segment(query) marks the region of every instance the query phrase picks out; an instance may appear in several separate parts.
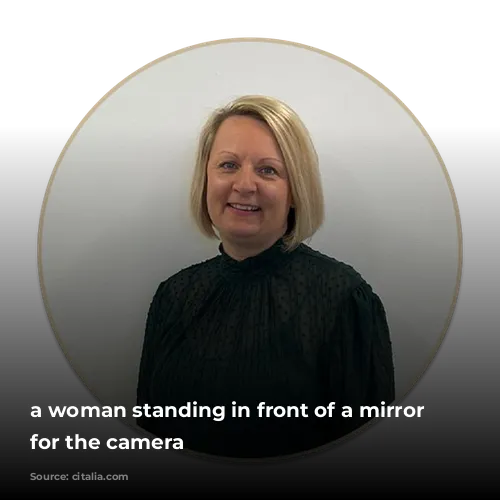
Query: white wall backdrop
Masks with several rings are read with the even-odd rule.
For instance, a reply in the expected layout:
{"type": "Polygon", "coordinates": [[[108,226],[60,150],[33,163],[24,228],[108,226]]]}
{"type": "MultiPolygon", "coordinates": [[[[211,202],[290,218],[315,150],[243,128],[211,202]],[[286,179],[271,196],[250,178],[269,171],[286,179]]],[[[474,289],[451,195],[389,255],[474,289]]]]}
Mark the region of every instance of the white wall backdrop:
{"type": "Polygon", "coordinates": [[[439,345],[455,298],[460,261],[458,217],[444,169],[426,136],[404,107],[380,85],[342,61],[303,47],[261,40],[234,41],[202,46],[162,59],[126,81],[95,109],[74,136],[57,166],[42,215],[40,239],[40,272],[46,306],[58,339],[76,372],[103,404],[133,404],[146,315],[151,298],[160,282],[184,267],[217,254],[217,242],[204,239],[196,230],[188,212],[188,196],[197,136],[206,117],[215,108],[242,94],[266,94],[284,100],[296,110],[310,130],[319,155],[326,202],[326,223],[309,245],[356,267],[384,301],[393,338],[398,399],[406,394],[423,372],[439,345]]]}

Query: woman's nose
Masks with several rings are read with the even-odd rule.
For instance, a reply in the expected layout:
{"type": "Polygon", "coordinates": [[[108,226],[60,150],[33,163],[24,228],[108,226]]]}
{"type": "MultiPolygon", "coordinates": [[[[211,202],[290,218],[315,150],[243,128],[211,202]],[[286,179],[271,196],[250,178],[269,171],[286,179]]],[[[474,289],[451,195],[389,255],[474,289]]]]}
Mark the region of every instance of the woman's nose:
{"type": "Polygon", "coordinates": [[[234,184],[234,189],[241,192],[253,192],[256,190],[255,173],[252,166],[242,166],[237,172],[234,184]]]}

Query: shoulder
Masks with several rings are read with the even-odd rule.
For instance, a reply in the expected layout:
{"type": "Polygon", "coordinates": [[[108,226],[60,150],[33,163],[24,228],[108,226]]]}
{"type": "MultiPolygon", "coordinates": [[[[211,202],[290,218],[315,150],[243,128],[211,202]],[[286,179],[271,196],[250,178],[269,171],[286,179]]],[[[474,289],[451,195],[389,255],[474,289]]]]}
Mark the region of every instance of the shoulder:
{"type": "Polygon", "coordinates": [[[331,256],[327,255],[302,243],[295,251],[296,256],[293,260],[297,270],[309,284],[314,285],[318,291],[328,296],[335,295],[338,299],[342,299],[351,295],[361,287],[371,290],[371,288],[361,275],[354,267],[331,256]]]}
{"type": "Polygon", "coordinates": [[[333,307],[338,307],[338,312],[345,324],[352,322],[354,317],[359,324],[364,324],[364,331],[369,332],[376,323],[382,332],[388,331],[386,311],[381,299],[372,287],[355,268],[348,264],[324,254],[305,245],[298,248],[300,252],[298,255],[300,260],[307,264],[310,278],[307,282],[308,288],[317,301],[324,304],[330,312],[333,307]]]}
{"type": "Polygon", "coordinates": [[[160,283],[156,292],[155,297],[160,298],[167,295],[171,298],[182,298],[185,294],[187,290],[192,290],[194,286],[202,286],[206,283],[210,283],[216,276],[218,268],[218,262],[221,257],[213,257],[213,258],[194,264],[182,269],[160,283]]]}
{"type": "Polygon", "coordinates": [[[354,285],[360,284],[364,281],[360,273],[350,265],[331,256],[327,255],[302,243],[296,250],[297,258],[297,264],[308,268],[316,278],[322,276],[330,279],[334,277],[341,278],[354,285]]]}

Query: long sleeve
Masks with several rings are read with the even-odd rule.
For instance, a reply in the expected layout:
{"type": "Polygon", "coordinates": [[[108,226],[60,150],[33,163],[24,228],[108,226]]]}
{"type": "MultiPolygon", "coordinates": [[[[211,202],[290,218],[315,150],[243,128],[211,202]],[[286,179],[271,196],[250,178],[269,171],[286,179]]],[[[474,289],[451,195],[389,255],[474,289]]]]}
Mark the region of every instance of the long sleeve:
{"type": "Polygon", "coordinates": [[[343,420],[342,425],[354,430],[369,419],[360,419],[360,406],[380,406],[383,401],[387,406],[394,401],[395,395],[393,356],[389,329],[383,304],[378,296],[374,293],[369,285],[363,282],[340,304],[323,360],[328,363],[329,383],[332,393],[337,399],[339,413],[341,410],[340,405],[352,406],[353,418],[343,420]]]}
{"type": "MultiPolygon", "coordinates": [[[[160,367],[166,351],[165,346],[168,341],[168,335],[169,327],[174,323],[176,314],[175,305],[169,292],[168,280],[159,285],[150,305],[147,317],[139,371],[137,390],[137,405],[151,404],[151,389],[153,385],[153,377],[160,367]]],[[[144,417],[137,420],[138,425],[148,431],[154,432],[154,423],[153,419],[144,417]]]]}

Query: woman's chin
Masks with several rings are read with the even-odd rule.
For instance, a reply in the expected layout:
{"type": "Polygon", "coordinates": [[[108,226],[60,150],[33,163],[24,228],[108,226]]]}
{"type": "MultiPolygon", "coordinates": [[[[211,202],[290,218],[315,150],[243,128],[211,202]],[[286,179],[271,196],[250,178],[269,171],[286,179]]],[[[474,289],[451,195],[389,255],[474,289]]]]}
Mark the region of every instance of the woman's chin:
{"type": "Polygon", "coordinates": [[[221,231],[221,235],[224,235],[226,238],[242,240],[256,238],[259,236],[260,232],[259,228],[255,227],[232,227],[221,231]]]}

